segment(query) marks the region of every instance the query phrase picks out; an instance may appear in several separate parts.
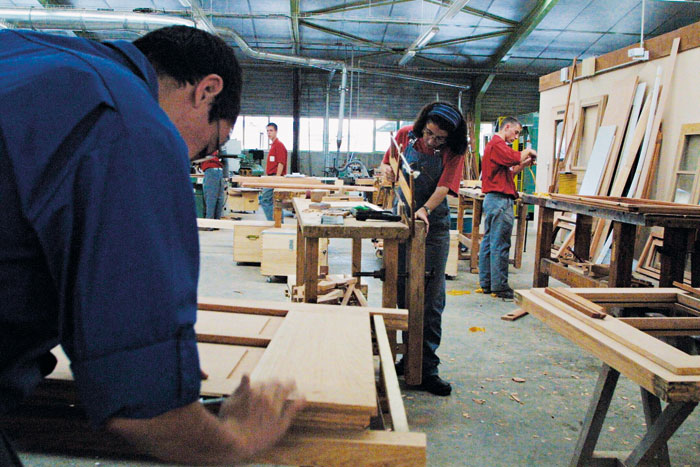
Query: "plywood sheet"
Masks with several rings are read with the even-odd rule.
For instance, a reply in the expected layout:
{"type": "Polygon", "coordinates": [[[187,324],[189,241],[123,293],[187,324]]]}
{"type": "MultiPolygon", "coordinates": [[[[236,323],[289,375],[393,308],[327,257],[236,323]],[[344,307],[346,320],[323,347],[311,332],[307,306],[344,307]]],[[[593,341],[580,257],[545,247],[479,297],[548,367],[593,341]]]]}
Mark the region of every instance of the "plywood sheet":
{"type": "MultiPolygon", "coordinates": [[[[299,391],[307,399],[307,407],[301,415],[307,415],[318,409],[325,409],[326,414],[336,412],[364,418],[368,424],[370,418],[376,411],[376,398],[369,313],[352,313],[334,312],[329,310],[324,312],[308,311],[290,311],[251,376],[252,382],[273,379],[295,379],[299,391]]],[[[336,421],[342,424],[344,416],[340,415],[336,421]]]]}

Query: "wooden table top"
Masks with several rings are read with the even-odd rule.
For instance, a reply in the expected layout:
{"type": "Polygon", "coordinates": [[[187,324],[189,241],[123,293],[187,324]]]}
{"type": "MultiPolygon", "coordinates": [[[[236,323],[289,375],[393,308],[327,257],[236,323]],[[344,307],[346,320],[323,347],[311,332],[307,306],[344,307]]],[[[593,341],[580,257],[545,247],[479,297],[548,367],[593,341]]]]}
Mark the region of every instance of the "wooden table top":
{"type": "MultiPolygon", "coordinates": [[[[302,233],[305,237],[328,238],[370,238],[393,239],[404,239],[410,236],[410,228],[402,222],[393,222],[374,220],[358,221],[352,216],[344,217],[344,225],[331,225],[321,224],[322,211],[310,209],[311,201],[303,198],[293,198],[294,207],[302,233]]],[[[331,208],[351,208],[357,206],[365,206],[371,209],[380,210],[378,206],[365,202],[340,201],[336,202],[329,202],[331,208]]]]}

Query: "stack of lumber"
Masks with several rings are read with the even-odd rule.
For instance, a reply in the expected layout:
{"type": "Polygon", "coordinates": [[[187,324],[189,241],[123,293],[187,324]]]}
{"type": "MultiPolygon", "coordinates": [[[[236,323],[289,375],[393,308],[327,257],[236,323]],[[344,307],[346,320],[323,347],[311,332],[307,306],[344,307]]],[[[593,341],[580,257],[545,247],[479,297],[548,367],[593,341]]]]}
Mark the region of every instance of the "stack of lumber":
{"type": "MultiPolygon", "coordinates": [[[[679,46],[680,38],[673,40],[670,55],[657,70],[657,75],[653,87],[639,81],[637,76],[617,83],[617,92],[607,97],[607,102],[588,160],[588,164],[578,194],[586,196],[611,197],[611,202],[632,212],[643,212],[644,200],[648,200],[656,173],[662,136],[661,125],[668,96],[672,89],[671,85],[679,46]],[[624,202],[623,198],[632,198],[637,200],[624,202]]],[[[592,230],[590,256],[595,263],[602,263],[611,247],[612,237],[610,220],[596,220],[592,230]]],[[[563,165],[568,168],[574,155],[578,153],[584,121],[578,121],[574,123],[563,165]]],[[[556,185],[556,174],[552,186],[556,185]]],[[[669,213],[674,208],[668,207],[669,213]]],[[[661,207],[655,204],[654,209],[661,207]]]]}
{"type": "MultiPolygon", "coordinates": [[[[318,294],[317,303],[322,304],[355,305],[353,306],[368,306],[367,298],[368,284],[358,284],[358,278],[345,275],[327,275],[318,282],[318,294]]],[[[304,285],[297,286],[291,284],[291,291],[290,295],[293,302],[304,302],[304,285]]]]}

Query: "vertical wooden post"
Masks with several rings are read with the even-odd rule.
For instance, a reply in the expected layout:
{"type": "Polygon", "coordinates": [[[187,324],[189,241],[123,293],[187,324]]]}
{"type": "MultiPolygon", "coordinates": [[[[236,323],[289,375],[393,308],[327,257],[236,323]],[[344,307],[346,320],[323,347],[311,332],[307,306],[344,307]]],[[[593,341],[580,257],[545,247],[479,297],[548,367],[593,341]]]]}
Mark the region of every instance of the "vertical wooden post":
{"type": "Polygon", "coordinates": [[[425,294],[425,224],[421,221],[417,221],[415,225],[415,235],[408,239],[406,245],[407,256],[406,261],[406,268],[408,275],[405,288],[406,300],[406,305],[409,311],[408,323],[407,342],[405,342],[406,350],[404,357],[404,375],[406,383],[412,385],[418,385],[422,382],[423,329],[425,294]]]}
{"type": "Polygon", "coordinates": [[[514,257],[514,267],[517,269],[521,268],[522,264],[522,260],[526,231],[527,221],[526,223],[527,211],[527,206],[520,200],[517,204],[517,212],[516,239],[514,257]]]}
{"type": "Polygon", "coordinates": [[[297,227],[297,244],[296,267],[296,285],[299,286],[304,284],[305,276],[305,238],[304,240],[301,224],[298,218],[297,227]]]}
{"type": "MultiPolygon", "coordinates": [[[[362,237],[352,237],[352,260],[351,271],[353,275],[357,273],[361,272],[362,246],[362,237]]],[[[361,284],[361,277],[357,277],[357,283],[356,287],[359,288],[361,284]]]]}
{"type": "Polygon", "coordinates": [[[480,226],[482,213],[483,199],[473,198],[473,211],[472,226],[470,256],[470,273],[478,273],[479,254],[481,237],[480,232],[480,226]]]}
{"type": "Polygon", "coordinates": [[[610,274],[608,282],[608,287],[631,287],[632,269],[636,229],[636,225],[613,221],[613,235],[610,268],[610,274]]]}
{"type": "Polygon", "coordinates": [[[319,245],[319,239],[314,237],[307,237],[305,247],[305,269],[304,292],[305,302],[315,303],[317,301],[318,291],[318,267],[319,245]]]}
{"type": "Polygon", "coordinates": [[[574,235],[574,254],[582,261],[588,261],[591,256],[590,251],[592,226],[593,220],[591,216],[580,214],[576,214],[576,225],[574,235]]]}
{"type": "Polygon", "coordinates": [[[671,287],[673,282],[676,281],[683,283],[687,252],[688,236],[691,231],[690,229],[665,227],[664,232],[663,245],[661,251],[660,277],[659,284],[660,287],[671,287]]]}
{"type": "Polygon", "coordinates": [[[700,287],[700,231],[697,230],[693,233],[694,237],[693,246],[691,252],[691,287],[700,287]]]}
{"type": "Polygon", "coordinates": [[[542,271],[541,263],[543,259],[549,259],[551,256],[551,250],[553,238],[553,226],[554,210],[543,206],[538,206],[539,212],[538,229],[536,245],[534,270],[533,277],[533,287],[547,287],[549,278],[547,274],[542,271]]]}

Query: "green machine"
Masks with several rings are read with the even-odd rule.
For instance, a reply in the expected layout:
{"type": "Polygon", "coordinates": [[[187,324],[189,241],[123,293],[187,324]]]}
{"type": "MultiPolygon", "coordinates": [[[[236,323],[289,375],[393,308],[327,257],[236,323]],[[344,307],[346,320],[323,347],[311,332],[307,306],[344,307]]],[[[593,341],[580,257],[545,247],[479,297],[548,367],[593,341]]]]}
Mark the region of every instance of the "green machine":
{"type": "Polygon", "coordinates": [[[264,160],[264,150],[256,150],[252,149],[242,153],[236,157],[239,161],[238,174],[242,176],[260,176],[264,175],[264,170],[261,162],[264,160]]]}

